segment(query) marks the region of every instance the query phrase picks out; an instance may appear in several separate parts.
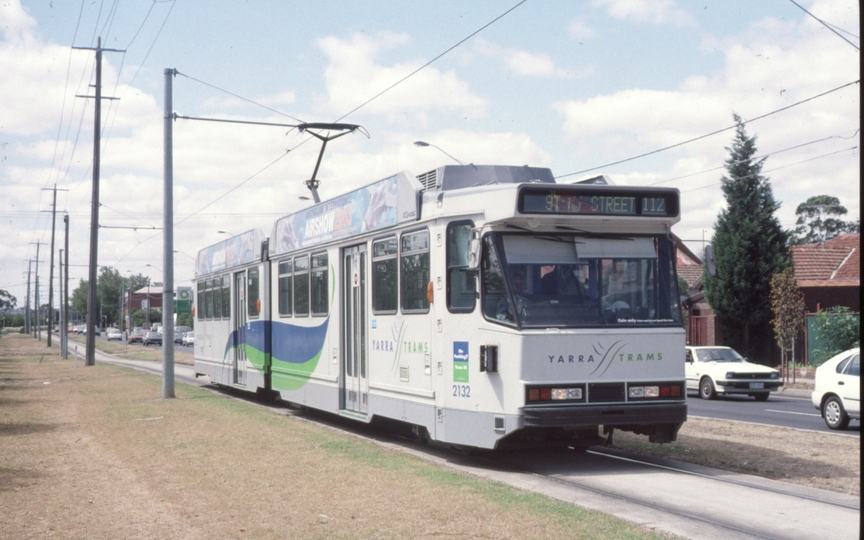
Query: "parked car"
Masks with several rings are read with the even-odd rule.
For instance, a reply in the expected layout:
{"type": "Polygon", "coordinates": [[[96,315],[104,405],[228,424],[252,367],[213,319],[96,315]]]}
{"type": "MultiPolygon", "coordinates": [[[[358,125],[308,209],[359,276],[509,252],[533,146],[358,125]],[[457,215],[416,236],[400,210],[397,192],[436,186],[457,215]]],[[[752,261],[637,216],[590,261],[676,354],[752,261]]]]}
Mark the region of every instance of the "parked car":
{"type": "Polygon", "coordinates": [[[841,353],[831,358],[816,369],[815,382],[815,388],[811,395],[811,399],[815,408],[819,410],[828,427],[835,430],[841,430],[847,427],[851,419],[860,420],[860,348],[855,348],[841,353]]]}
{"type": "Polygon", "coordinates": [[[182,343],[182,339],[186,332],[192,331],[192,328],[188,326],[179,326],[174,328],[174,343],[182,343]]]}
{"type": "Polygon", "coordinates": [[[154,345],[162,345],[162,341],[163,337],[161,333],[157,332],[147,332],[144,336],[141,343],[145,346],[154,345]]]}
{"type": "Polygon", "coordinates": [[[769,398],[770,392],[775,391],[783,384],[778,370],[749,362],[732,348],[719,346],[687,346],[685,356],[687,385],[687,390],[697,390],[702,399],[712,399],[718,394],[746,394],[761,402],[769,398]]]}
{"type": "Polygon", "coordinates": [[[194,344],[194,331],[190,331],[185,333],[184,333],[182,338],[180,343],[184,346],[193,346],[194,344]]]}
{"type": "Polygon", "coordinates": [[[115,328],[112,328],[107,331],[106,338],[109,341],[114,340],[121,341],[122,339],[122,334],[119,330],[115,328]]]}
{"type": "Polygon", "coordinates": [[[129,336],[127,342],[128,344],[139,343],[143,343],[143,339],[145,334],[142,330],[134,330],[129,336]]]}

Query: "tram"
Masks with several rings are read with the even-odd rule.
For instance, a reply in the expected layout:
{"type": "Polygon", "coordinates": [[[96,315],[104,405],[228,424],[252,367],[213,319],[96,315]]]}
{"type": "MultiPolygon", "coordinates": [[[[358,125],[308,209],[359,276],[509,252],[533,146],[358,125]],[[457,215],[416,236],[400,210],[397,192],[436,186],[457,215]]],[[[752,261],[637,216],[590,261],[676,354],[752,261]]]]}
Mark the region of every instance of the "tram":
{"type": "Polygon", "coordinates": [[[686,417],[685,345],[671,228],[681,217],[678,189],[630,187],[596,183],[558,184],[549,169],[524,166],[448,165],[418,176],[404,171],[276,220],[268,236],[256,229],[202,249],[197,256],[195,371],[219,385],[252,391],[277,393],[284,401],[365,422],[386,418],[410,425],[418,436],[460,447],[486,448],[587,447],[616,429],[647,435],[652,443],[672,442],[686,417]]]}

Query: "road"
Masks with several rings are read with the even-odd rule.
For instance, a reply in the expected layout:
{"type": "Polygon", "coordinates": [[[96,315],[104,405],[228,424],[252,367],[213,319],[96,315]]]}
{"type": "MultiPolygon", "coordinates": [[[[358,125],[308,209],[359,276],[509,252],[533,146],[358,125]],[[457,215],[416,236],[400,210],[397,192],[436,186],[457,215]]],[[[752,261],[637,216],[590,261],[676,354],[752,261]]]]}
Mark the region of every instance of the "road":
{"type": "Polygon", "coordinates": [[[853,420],[848,429],[841,431],[835,431],[828,428],[817,409],[813,407],[810,397],[811,390],[787,389],[779,393],[772,393],[768,401],[759,402],[747,396],[718,396],[713,400],[703,400],[694,393],[688,394],[688,416],[740,421],[832,433],[860,437],[861,429],[859,421],[853,420]]]}

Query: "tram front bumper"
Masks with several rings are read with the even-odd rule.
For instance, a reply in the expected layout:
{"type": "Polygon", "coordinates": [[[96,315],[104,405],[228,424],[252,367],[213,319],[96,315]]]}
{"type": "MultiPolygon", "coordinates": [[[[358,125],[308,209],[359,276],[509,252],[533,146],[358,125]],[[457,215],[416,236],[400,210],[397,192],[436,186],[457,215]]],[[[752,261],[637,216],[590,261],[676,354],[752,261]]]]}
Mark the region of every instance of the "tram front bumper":
{"type": "Polygon", "coordinates": [[[523,407],[522,412],[525,427],[582,427],[602,425],[612,427],[683,423],[687,417],[687,402],[676,402],[674,403],[660,403],[629,405],[613,404],[523,407]]]}

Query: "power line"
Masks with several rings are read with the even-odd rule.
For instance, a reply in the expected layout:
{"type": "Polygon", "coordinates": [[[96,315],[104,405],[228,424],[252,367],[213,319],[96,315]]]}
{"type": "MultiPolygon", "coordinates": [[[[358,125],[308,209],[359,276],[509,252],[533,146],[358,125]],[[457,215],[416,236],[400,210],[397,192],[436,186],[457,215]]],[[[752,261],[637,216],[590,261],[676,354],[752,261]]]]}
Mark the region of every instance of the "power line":
{"type": "MultiPolygon", "coordinates": [[[[562,178],[609,167],[641,158],[671,149],[719,134],[726,131],[737,128],[739,124],[735,124],[725,128],[668,146],[614,162],[578,171],[557,176],[555,178],[562,178]]],[[[860,79],[819,94],[781,108],[745,121],[741,121],[740,125],[745,125],[789,109],[840,90],[852,85],[860,83],[860,79]]]]}
{"type": "MultiPolygon", "coordinates": [[[[336,122],[345,118],[392,89],[441,58],[471,38],[501,19],[526,2],[528,0],[523,0],[467,36],[417,69],[407,75],[337,119],[336,122]]],[[[175,73],[217,90],[224,92],[232,96],[302,123],[306,123],[301,120],[292,116],[226,90],[179,72],[175,70],[175,73]]],[[[310,140],[308,137],[288,150],[271,163],[228,191],[201,208],[203,210],[229,194],[283,158],[289,153],[310,140]]],[[[180,221],[176,222],[176,226],[199,212],[194,213],[180,221]]]]}
{"type": "Polygon", "coordinates": [[[855,49],[860,51],[860,47],[856,45],[843,36],[832,27],[833,26],[820,19],[814,15],[794,0],[788,0],[795,5],[811,17],[842,39],[854,47],[855,49]]]}
{"type": "Polygon", "coordinates": [[[528,0],[523,0],[491,21],[475,31],[423,65],[404,77],[353,109],[336,120],[337,122],[345,118],[397,86],[414,75],[427,67],[467,41],[513,11],[528,0]]]}
{"type": "Polygon", "coordinates": [[[175,70],[175,74],[185,77],[200,84],[207,86],[211,88],[222,92],[254,105],[258,106],[275,113],[286,117],[301,123],[304,123],[304,121],[283,112],[277,110],[265,105],[261,104],[232,92],[216,86],[175,70]]]}
{"type": "MultiPolygon", "coordinates": [[[[853,147],[825,154],[808,159],[778,167],[767,171],[759,171],[761,172],[734,178],[735,180],[764,175],[769,173],[805,163],[849,151],[856,150],[858,146],[853,147]]],[[[722,182],[718,182],[683,191],[680,193],[686,193],[722,184],[722,182]]]]}
{"type": "MultiPolygon", "coordinates": [[[[813,144],[837,138],[846,139],[853,137],[832,136],[807,142],[790,147],[751,158],[760,160],[774,155],[813,144]]],[[[646,185],[652,186],[686,178],[718,170],[725,168],[725,166],[721,166],[681,176],[652,183],[646,185]]],[[[733,162],[733,164],[742,162],[741,161],[733,162]]],[[[857,135],[858,130],[856,130],[857,135]]]]}

